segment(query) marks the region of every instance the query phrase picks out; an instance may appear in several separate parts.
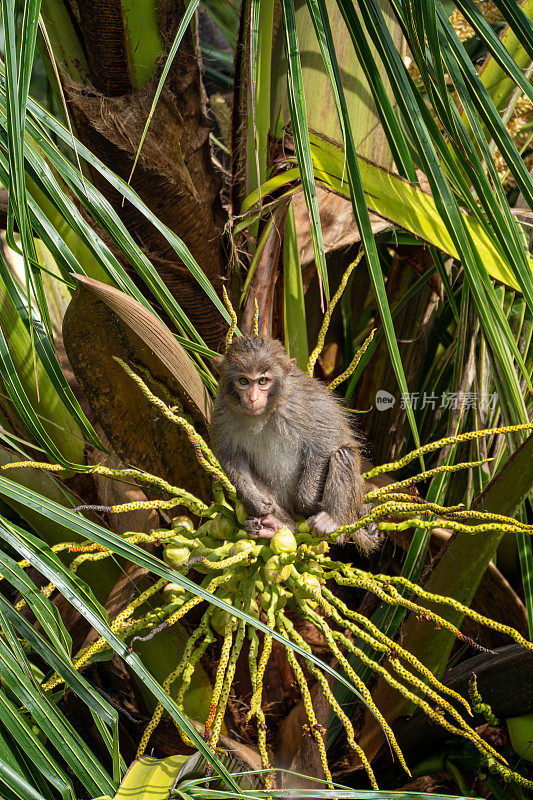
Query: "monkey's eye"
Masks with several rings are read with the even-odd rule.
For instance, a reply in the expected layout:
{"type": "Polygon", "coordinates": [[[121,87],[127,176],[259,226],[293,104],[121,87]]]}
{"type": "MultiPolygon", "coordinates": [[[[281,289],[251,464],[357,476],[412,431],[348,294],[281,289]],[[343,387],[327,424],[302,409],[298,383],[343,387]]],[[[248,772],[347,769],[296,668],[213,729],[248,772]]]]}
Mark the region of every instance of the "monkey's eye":
{"type": "Polygon", "coordinates": [[[238,379],[238,381],[239,385],[244,386],[248,385],[249,381],[247,378],[243,377],[242,377],[238,379]]]}
{"type": "Polygon", "coordinates": [[[267,385],[270,381],[267,377],[261,377],[258,382],[259,384],[259,385],[263,386],[267,385]]]}

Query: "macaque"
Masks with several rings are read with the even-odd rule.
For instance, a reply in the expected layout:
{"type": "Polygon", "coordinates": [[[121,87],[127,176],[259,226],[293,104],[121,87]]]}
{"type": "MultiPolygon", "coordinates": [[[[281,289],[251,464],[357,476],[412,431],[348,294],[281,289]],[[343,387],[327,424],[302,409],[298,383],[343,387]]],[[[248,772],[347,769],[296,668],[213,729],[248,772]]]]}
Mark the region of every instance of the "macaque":
{"type": "MultiPolygon", "coordinates": [[[[213,450],[234,486],[248,516],[244,526],[250,535],[269,538],[284,524],[295,532],[294,516],[304,515],[311,530],[320,536],[328,536],[343,525],[351,523],[369,509],[362,507],[364,488],[360,472],[360,444],[350,425],[348,414],[327,387],[298,368],[278,340],[254,336],[244,336],[234,340],[224,357],[215,360],[221,374],[212,423],[213,450]]],[[[369,553],[377,544],[377,536],[365,529],[359,529],[352,538],[363,552],[369,553]]]]}

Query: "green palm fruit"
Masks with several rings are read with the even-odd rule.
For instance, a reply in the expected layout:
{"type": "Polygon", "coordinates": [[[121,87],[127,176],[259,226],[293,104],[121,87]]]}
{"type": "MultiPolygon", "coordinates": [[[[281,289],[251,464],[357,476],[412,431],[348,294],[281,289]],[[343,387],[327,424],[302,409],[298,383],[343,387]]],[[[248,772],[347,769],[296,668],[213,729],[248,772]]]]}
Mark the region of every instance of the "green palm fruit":
{"type": "Polygon", "coordinates": [[[163,557],[166,563],[173,568],[177,569],[188,561],[191,555],[191,552],[189,548],[182,546],[178,546],[171,544],[166,546],[163,553],[163,557]]]}
{"type": "Polygon", "coordinates": [[[211,526],[210,535],[220,540],[224,540],[233,539],[235,531],[235,525],[230,519],[220,512],[212,521],[211,526]]]}
{"type": "Polygon", "coordinates": [[[290,565],[281,565],[280,557],[276,555],[271,557],[265,564],[263,568],[265,580],[266,580],[267,584],[272,583],[277,584],[288,579],[290,572],[290,565]]]}
{"type": "Polygon", "coordinates": [[[183,595],[184,595],[186,590],[181,586],[175,583],[168,583],[161,591],[163,602],[163,606],[173,602],[178,599],[183,595]]]}
{"type": "Polygon", "coordinates": [[[177,529],[184,528],[191,532],[195,531],[194,530],[194,524],[188,516],[184,515],[180,515],[173,518],[171,522],[172,529],[177,529]]]}
{"type": "Polygon", "coordinates": [[[299,583],[299,585],[311,591],[321,591],[321,583],[319,579],[314,575],[310,574],[307,572],[302,574],[299,583]]]}
{"type": "Polygon", "coordinates": [[[238,500],[235,505],[235,511],[239,525],[243,525],[248,515],[247,514],[242,503],[238,500]]]}
{"type": "Polygon", "coordinates": [[[284,526],[276,532],[270,541],[270,549],[276,554],[280,555],[284,554],[295,553],[297,549],[297,545],[295,537],[288,527],[284,526]]]}
{"type": "Polygon", "coordinates": [[[254,548],[256,544],[255,542],[249,539],[241,539],[234,543],[231,548],[229,552],[230,557],[237,554],[254,548]]]}
{"type": "Polygon", "coordinates": [[[213,631],[221,636],[224,635],[226,627],[229,621],[231,621],[231,629],[235,630],[238,623],[236,618],[228,612],[222,609],[217,607],[211,616],[210,620],[210,624],[213,631]]]}

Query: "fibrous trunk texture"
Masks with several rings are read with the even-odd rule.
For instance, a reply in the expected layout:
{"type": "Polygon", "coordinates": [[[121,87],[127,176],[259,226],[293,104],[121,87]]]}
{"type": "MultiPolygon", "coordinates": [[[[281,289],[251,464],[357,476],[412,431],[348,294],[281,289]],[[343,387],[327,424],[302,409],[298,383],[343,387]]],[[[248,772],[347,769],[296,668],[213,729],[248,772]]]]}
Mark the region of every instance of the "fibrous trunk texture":
{"type": "MultiPolygon", "coordinates": [[[[213,285],[220,290],[225,267],[222,239],[225,218],[219,195],[220,182],[212,164],[209,137],[210,132],[195,34],[189,26],[167,78],[131,181],[133,187],[152,211],[185,242],[213,285]]],[[[134,89],[131,78],[131,41],[125,36],[122,5],[119,0],[79,0],[72,17],[89,69],[88,81],[68,73],[64,62],[73,63],[66,58],[59,64],[70,113],[76,134],[99,158],[124,179],[128,180],[165,59],[158,59],[152,78],[144,85],[134,89]]],[[[94,171],[91,178],[100,191],[106,196],[204,338],[212,346],[218,345],[225,330],[222,320],[215,315],[207,315],[205,294],[167,242],[146,219],[117,193],[94,171]]],[[[162,0],[157,11],[164,52],[168,52],[186,8],[180,0],[162,0]]],[[[48,0],[44,12],[51,15],[58,0],[48,0]]]]}

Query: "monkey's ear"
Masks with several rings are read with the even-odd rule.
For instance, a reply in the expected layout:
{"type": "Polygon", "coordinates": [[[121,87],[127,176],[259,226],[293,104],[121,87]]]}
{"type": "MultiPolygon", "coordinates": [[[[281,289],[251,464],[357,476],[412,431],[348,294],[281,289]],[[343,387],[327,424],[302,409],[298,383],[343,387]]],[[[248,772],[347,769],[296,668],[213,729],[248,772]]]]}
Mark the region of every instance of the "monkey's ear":
{"type": "Polygon", "coordinates": [[[212,362],[216,369],[220,372],[224,360],[224,356],[215,356],[217,357],[213,357],[212,362]]]}

